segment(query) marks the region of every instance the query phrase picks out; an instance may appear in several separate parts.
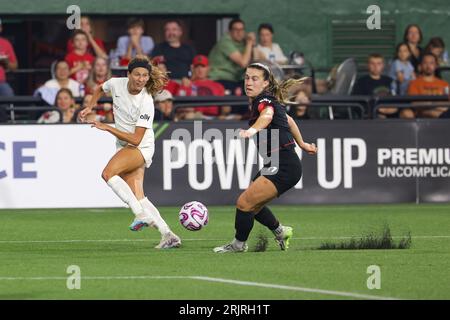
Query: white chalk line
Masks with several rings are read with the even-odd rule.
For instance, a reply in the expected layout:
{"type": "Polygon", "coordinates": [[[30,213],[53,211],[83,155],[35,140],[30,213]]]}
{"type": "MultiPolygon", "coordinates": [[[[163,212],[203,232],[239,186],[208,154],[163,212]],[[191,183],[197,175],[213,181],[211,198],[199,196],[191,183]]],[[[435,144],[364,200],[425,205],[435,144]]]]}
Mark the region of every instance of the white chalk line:
{"type": "MultiPolygon", "coordinates": [[[[397,298],[371,295],[350,292],[342,291],[327,290],[294,286],[264,283],[220,278],[201,276],[82,276],[80,281],[87,280],[142,280],[175,279],[177,280],[182,279],[194,280],[210,282],[223,283],[244,286],[259,287],[263,288],[285,290],[310,293],[354,298],[358,299],[381,300],[397,300],[397,298]]],[[[0,277],[0,281],[38,281],[61,280],[67,280],[67,277],[0,277]]]]}
{"type": "MultiPolygon", "coordinates": [[[[149,239],[75,239],[53,240],[0,240],[0,244],[15,244],[38,243],[73,243],[106,242],[143,242],[160,241],[160,239],[154,238],[149,239]]],[[[291,240],[317,240],[350,239],[354,238],[357,239],[361,236],[343,236],[339,237],[295,237],[291,240]]],[[[435,236],[412,236],[412,239],[450,239],[450,235],[437,235],[435,236]]],[[[182,241],[228,241],[231,239],[224,239],[226,238],[218,239],[194,238],[182,238],[182,241]]],[[[394,236],[391,238],[402,238],[404,237],[398,236],[394,236]]]]}

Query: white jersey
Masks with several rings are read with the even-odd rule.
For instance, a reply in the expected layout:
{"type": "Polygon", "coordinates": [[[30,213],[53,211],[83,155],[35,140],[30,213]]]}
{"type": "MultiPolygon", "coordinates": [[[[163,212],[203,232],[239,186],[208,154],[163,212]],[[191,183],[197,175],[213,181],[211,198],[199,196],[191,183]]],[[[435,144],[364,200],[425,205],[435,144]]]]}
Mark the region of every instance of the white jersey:
{"type": "MultiPolygon", "coordinates": [[[[143,127],[147,129],[141,142],[138,147],[143,148],[153,147],[154,143],[153,121],[154,117],[154,105],[152,96],[148,94],[146,88],[143,88],[139,94],[135,95],[130,94],[127,87],[129,79],[125,76],[120,78],[112,78],[102,84],[103,91],[107,93],[110,92],[113,99],[113,110],[115,122],[115,127],[119,130],[129,133],[134,133],[136,127],[143,127]]],[[[123,147],[127,145],[127,142],[117,139],[118,144],[123,147]]]]}

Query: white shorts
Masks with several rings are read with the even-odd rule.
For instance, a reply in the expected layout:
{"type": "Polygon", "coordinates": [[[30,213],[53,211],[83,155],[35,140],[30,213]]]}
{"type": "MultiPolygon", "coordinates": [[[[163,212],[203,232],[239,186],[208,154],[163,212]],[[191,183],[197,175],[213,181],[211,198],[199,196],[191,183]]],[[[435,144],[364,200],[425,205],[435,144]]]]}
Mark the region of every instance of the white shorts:
{"type": "MultiPolygon", "coordinates": [[[[138,149],[141,153],[144,159],[146,168],[148,168],[150,167],[152,162],[152,158],[154,154],[154,144],[150,144],[152,145],[143,146],[139,146],[137,147],[138,149]]],[[[117,151],[121,150],[123,147],[118,141],[116,144],[117,151]]]]}

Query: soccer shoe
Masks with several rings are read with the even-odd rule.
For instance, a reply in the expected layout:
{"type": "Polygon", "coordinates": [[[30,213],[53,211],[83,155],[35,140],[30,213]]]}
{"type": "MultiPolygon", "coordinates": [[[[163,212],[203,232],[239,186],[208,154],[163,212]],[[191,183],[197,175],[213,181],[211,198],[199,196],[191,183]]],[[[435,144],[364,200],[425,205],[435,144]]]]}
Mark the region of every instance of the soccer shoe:
{"type": "Polygon", "coordinates": [[[181,239],[171,231],[163,236],[160,242],[157,246],[154,247],[157,249],[163,249],[176,248],[180,247],[181,243],[181,239]]]}
{"type": "Polygon", "coordinates": [[[149,225],[148,223],[140,219],[135,219],[129,227],[130,230],[133,231],[139,231],[143,229],[144,227],[148,227],[149,225]]]}
{"type": "Polygon", "coordinates": [[[228,244],[214,248],[213,250],[215,253],[219,253],[238,252],[245,252],[249,249],[248,248],[247,244],[244,244],[242,248],[237,248],[232,244],[234,243],[230,243],[228,244]]]}
{"type": "Polygon", "coordinates": [[[275,236],[275,240],[283,251],[289,248],[289,242],[293,235],[293,231],[292,227],[286,226],[282,226],[283,231],[281,235],[276,237],[275,236]]]}

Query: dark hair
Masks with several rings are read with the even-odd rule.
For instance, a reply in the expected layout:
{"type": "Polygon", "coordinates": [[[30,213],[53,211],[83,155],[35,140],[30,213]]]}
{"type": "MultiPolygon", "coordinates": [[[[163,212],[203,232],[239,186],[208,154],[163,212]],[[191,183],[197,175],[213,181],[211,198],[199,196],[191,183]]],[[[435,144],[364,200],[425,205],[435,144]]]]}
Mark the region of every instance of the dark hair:
{"type": "Polygon", "coordinates": [[[409,47],[407,43],[405,42],[399,42],[401,43],[397,44],[395,51],[395,54],[394,55],[395,59],[399,59],[399,55],[398,53],[401,46],[405,45],[407,48],[409,53],[409,47]]]}
{"type": "Polygon", "coordinates": [[[167,24],[172,23],[174,23],[178,25],[182,30],[183,28],[183,26],[180,20],[176,19],[172,19],[170,20],[169,20],[164,23],[164,28],[167,24]]]}
{"type": "Polygon", "coordinates": [[[233,27],[233,25],[237,23],[241,23],[245,25],[244,21],[242,19],[238,18],[233,18],[229,23],[228,27],[229,31],[231,31],[233,27]]]}
{"type": "Polygon", "coordinates": [[[383,55],[382,55],[378,53],[371,53],[370,55],[369,53],[368,60],[368,61],[373,58],[378,58],[376,59],[380,58],[384,60],[384,59],[383,55]]]}
{"type": "Polygon", "coordinates": [[[85,36],[87,40],[88,38],[88,36],[85,31],[81,30],[82,29],[78,29],[74,31],[72,35],[72,42],[78,34],[79,36],[80,34],[85,36]]]}
{"type": "Polygon", "coordinates": [[[274,33],[273,26],[271,24],[267,23],[263,23],[259,25],[258,30],[258,32],[259,34],[262,29],[265,29],[269,30],[272,34],[274,33]]]}
{"type": "Polygon", "coordinates": [[[246,68],[250,68],[260,70],[263,72],[264,80],[269,81],[269,85],[264,91],[272,95],[281,103],[288,103],[288,97],[289,91],[293,86],[298,85],[305,83],[309,78],[305,77],[298,79],[288,79],[280,83],[275,79],[273,75],[268,66],[260,63],[252,63],[246,68]]]}
{"type": "Polygon", "coordinates": [[[69,98],[74,99],[73,94],[71,90],[67,88],[60,88],[55,97],[55,99],[54,106],[58,108],[57,103],[58,98],[61,93],[66,93],[71,97],[69,98]]]}
{"type": "Polygon", "coordinates": [[[425,49],[425,52],[430,52],[431,50],[431,48],[440,48],[445,49],[445,44],[442,38],[440,37],[434,37],[430,39],[425,49]]]}
{"type": "Polygon", "coordinates": [[[139,18],[131,18],[127,20],[127,29],[128,29],[132,28],[136,26],[140,26],[140,27],[144,28],[144,23],[143,19],[139,18]]]}
{"type": "Polygon", "coordinates": [[[416,27],[418,29],[420,38],[419,41],[419,43],[421,43],[423,38],[423,34],[421,28],[416,24],[411,24],[407,26],[404,33],[403,39],[405,43],[408,43],[408,39],[407,38],[409,30],[413,27],[416,27]]]}
{"type": "Polygon", "coordinates": [[[423,62],[426,56],[431,56],[433,57],[435,61],[437,66],[439,66],[439,62],[438,57],[436,57],[433,53],[429,52],[427,52],[423,54],[421,61],[421,63],[423,62]]]}

